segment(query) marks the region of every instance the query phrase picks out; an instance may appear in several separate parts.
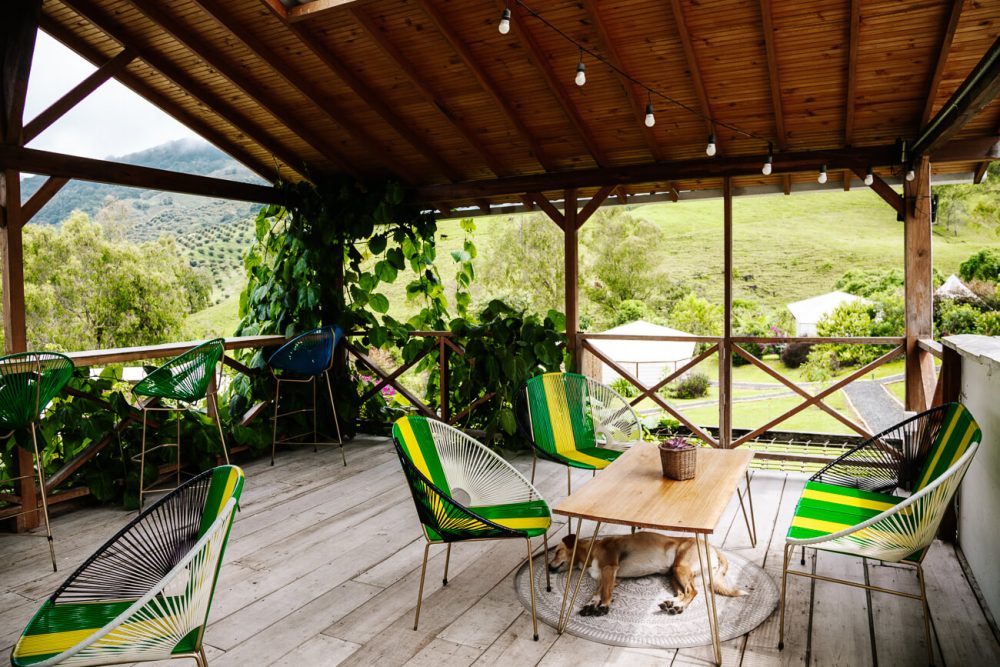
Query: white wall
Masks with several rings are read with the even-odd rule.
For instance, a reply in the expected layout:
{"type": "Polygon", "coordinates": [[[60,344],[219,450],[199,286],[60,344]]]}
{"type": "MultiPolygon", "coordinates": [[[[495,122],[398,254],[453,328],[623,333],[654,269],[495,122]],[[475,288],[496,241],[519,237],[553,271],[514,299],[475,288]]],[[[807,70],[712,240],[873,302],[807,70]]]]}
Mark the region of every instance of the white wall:
{"type": "Polygon", "coordinates": [[[796,336],[801,337],[811,337],[816,336],[816,329],[817,323],[813,322],[807,322],[796,320],[796,336]]]}
{"type": "Polygon", "coordinates": [[[958,351],[962,356],[962,379],[961,400],[978,422],[983,434],[982,442],[959,491],[959,543],[994,618],[1000,617],[1000,567],[996,564],[1000,558],[1000,455],[1000,337],[965,335],[945,338],[944,344],[958,351]]]}

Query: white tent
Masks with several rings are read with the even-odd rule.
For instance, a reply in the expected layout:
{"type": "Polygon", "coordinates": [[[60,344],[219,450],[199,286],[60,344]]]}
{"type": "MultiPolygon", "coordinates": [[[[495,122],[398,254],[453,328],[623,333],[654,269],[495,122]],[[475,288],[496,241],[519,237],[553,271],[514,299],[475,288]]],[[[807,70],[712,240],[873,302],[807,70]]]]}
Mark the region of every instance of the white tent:
{"type": "Polygon", "coordinates": [[[835,291],[826,294],[787,304],[796,322],[796,336],[816,336],[816,325],[823,317],[831,313],[839,306],[845,303],[852,303],[858,301],[868,302],[861,297],[841,291],[835,291]]]}
{"type": "MultiPolygon", "coordinates": [[[[593,340],[589,342],[603,354],[626,370],[646,385],[650,386],[689,361],[693,356],[696,343],[686,341],[617,340],[593,340]]],[[[599,333],[612,335],[645,336],[686,336],[691,334],[671,328],[653,324],[640,319],[599,333]]],[[[620,376],[606,364],[601,363],[600,381],[608,385],[620,376]]]]}
{"type": "Polygon", "coordinates": [[[936,291],[935,295],[942,298],[955,299],[962,299],[978,301],[979,297],[970,289],[953,273],[947,279],[936,291]]]}

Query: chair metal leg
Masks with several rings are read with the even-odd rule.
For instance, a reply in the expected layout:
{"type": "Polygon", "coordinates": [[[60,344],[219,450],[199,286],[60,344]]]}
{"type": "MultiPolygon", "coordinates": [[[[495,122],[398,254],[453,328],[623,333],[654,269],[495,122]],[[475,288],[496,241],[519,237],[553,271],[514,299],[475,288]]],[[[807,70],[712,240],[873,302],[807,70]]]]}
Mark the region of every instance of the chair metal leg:
{"type": "Polygon", "coordinates": [[[929,616],[929,608],[926,595],[925,582],[922,565],[917,562],[916,568],[920,589],[920,599],[922,604],[922,608],[925,636],[927,644],[928,660],[928,665],[934,665],[934,651],[930,627],[929,616]]]}
{"type": "Polygon", "coordinates": [[[537,460],[537,456],[534,451],[532,451],[533,457],[531,474],[531,478],[530,480],[532,484],[534,483],[537,460]]]}
{"type": "Polygon", "coordinates": [[[276,378],[276,387],[274,412],[272,430],[272,445],[271,466],[274,466],[276,443],[276,431],[279,411],[281,379],[276,378]]]}
{"type": "MultiPolygon", "coordinates": [[[[229,465],[230,461],[221,423],[221,417],[219,409],[217,394],[210,394],[214,407],[215,420],[219,433],[223,456],[226,464],[229,465]]],[[[180,452],[179,437],[178,438],[178,464],[179,462],[180,452]]]]}
{"type": "Polygon", "coordinates": [[[415,612],[414,631],[418,630],[419,617],[421,608],[423,591],[430,543],[428,542],[425,546],[418,592],[418,600],[415,612]]]}
{"type": "Polygon", "coordinates": [[[335,428],[337,435],[337,441],[340,447],[344,467],[347,465],[343,439],[339,426],[339,421],[336,410],[328,371],[324,371],[324,375],[326,382],[331,409],[334,420],[335,428]]]}
{"type": "Polygon", "coordinates": [[[547,540],[547,532],[543,534],[544,561],[546,580],[546,592],[551,592],[551,586],[549,566],[548,559],[549,552],[547,540]]]}
{"type": "Polygon", "coordinates": [[[35,465],[37,472],[39,483],[39,492],[42,502],[43,516],[45,524],[50,556],[54,572],[58,571],[54,549],[54,543],[47,506],[47,497],[44,480],[44,464],[38,448],[37,436],[34,422],[31,422],[31,429],[34,448],[35,465]]]}
{"type": "Polygon", "coordinates": [[[529,567],[529,584],[531,595],[533,634],[534,641],[538,641],[539,637],[536,609],[536,605],[535,582],[533,572],[533,559],[530,538],[526,538],[528,563],[529,567]]]}
{"type": "Polygon", "coordinates": [[[443,582],[443,586],[446,586],[448,583],[448,572],[450,561],[451,543],[448,543],[446,553],[446,557],[444,571],[443,582]]]}
{"type": "Polygon", "coordinates": [[[139,503],[138,512],[142,511],[144,496],[144,468],[146,448],[147,430],[147,421],[148,411],[142,408],[142,436],[140,456],[140,468],[139,491],[139,503]]]}
{"type": "Polygon", "coordinates": [[[571,495],[572,491],[571,490],[571,467],[566,465],[567,473],[567,495],[571,495]]]}
{"type": "Polygon", "coordinates": [[[312,403],[313,425],[313,435],[314,453],[318,453],[318,413],[316,407],[316,378],[315,376],[309,381],[312,389],[312,403]]]}
{"type": "Polygon", "coordinates": [[[208,659],[203,647],[200,647],[198,652],[192,655],[196,661],[196,664],[200,667],[208,667],[208,659]]]}
{"type": "Polygon", "coordinates": [[[181,437],[181,412],[177,412],[175,416],[176,452],[175,485],[174,483],[175,488],[180,486],[181,482],[181,447],[180,443],[181,437]]]}
{"type": "Polygon", "coordinates": [[[805,545],[803,545],[801,551],[800,565],[805,565],[806,563],[806,554],[805,549],[806,549],[805,545]]]}
{"type": "Polygon", "coordinates": [[[783,651],[784,643],[783,645],[784,622],[786,595],[787,586],[788,566],[794,547],[790,544],[786,544],[784,549],[782,585],[779,603],[779,638],[778,649],[783,651]]]}

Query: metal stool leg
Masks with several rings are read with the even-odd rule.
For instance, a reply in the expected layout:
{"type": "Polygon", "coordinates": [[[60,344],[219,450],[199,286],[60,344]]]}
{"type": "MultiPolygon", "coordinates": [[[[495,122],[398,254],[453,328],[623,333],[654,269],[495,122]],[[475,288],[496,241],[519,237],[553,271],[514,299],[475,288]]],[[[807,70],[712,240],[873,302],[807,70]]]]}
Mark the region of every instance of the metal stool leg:
{"type": "Polygon", "coordinates": [[[43,460],[39,452],[36,431],[34,422],[31,422],[31,428],[34,450],[35,464],[39,482],[39,490],[42,503],[43,515],[45,524],[50,555],[54,572],[58,571],[54,550],[54,544],[47,506],[47,498],[44,481],[44,467],[43,460]]]}
{"type": "MultiPolygon", "coordinates": [[[[219,409],[217,394],[210,394],[210,399],[213,403],[214,407],[215,420],[219,433],[223,456],[226,464],[229,465],[230,461],[221,423],[221,417],[219,409]]],[[[179,437],[178,440],[178,464],[180,459],[179,446],[179,437]]],[[[273,461],[273,451],[272,453],[272,463],[273,461]]]]}
{"type": "Polygon", "coordinates": [[[329,377],[328,371],[324,371],[324,375],[327,386],[331,409],[334,420],[335,428],[337,435],[337,440],[341,450],[342,456],[343,464],[346,468],[347,463],[344,448],[343,438],[339,426],[339,421],[336,410],[332,392],[332,388],[329,377]]]}
{"type": "Polygon", "coordinates": [[[147,421],[148,411],[142,407],[142,436],[140,456],[140,468],[139,491],[139,511],[141,512],[143,506],[144,494],[144,469],[146,449],[147,429],[147,421]]]}
{"type": "Polygon", "coordinates": [[[314,453],[318,453],[318,415],[316,403],[317,384],[315,375],[310,381],[310,383],[312,390],[312,403],[313,425],[313,435],[314,453]]]}

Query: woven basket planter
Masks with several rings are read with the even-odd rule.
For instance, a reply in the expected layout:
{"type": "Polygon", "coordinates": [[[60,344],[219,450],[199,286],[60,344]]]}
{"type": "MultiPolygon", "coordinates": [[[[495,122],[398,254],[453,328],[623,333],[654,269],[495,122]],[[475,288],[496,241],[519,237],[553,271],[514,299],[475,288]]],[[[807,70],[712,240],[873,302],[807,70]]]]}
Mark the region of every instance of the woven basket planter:
{"type": "Polygon", "coordinates": [[[696,457],[697,447],[691,446],[682,449],[668,448],[661,445],[658,447],[660,455],[663,475],[668,478],[680,481],[694,479],[696,470],[696,457]]]}

